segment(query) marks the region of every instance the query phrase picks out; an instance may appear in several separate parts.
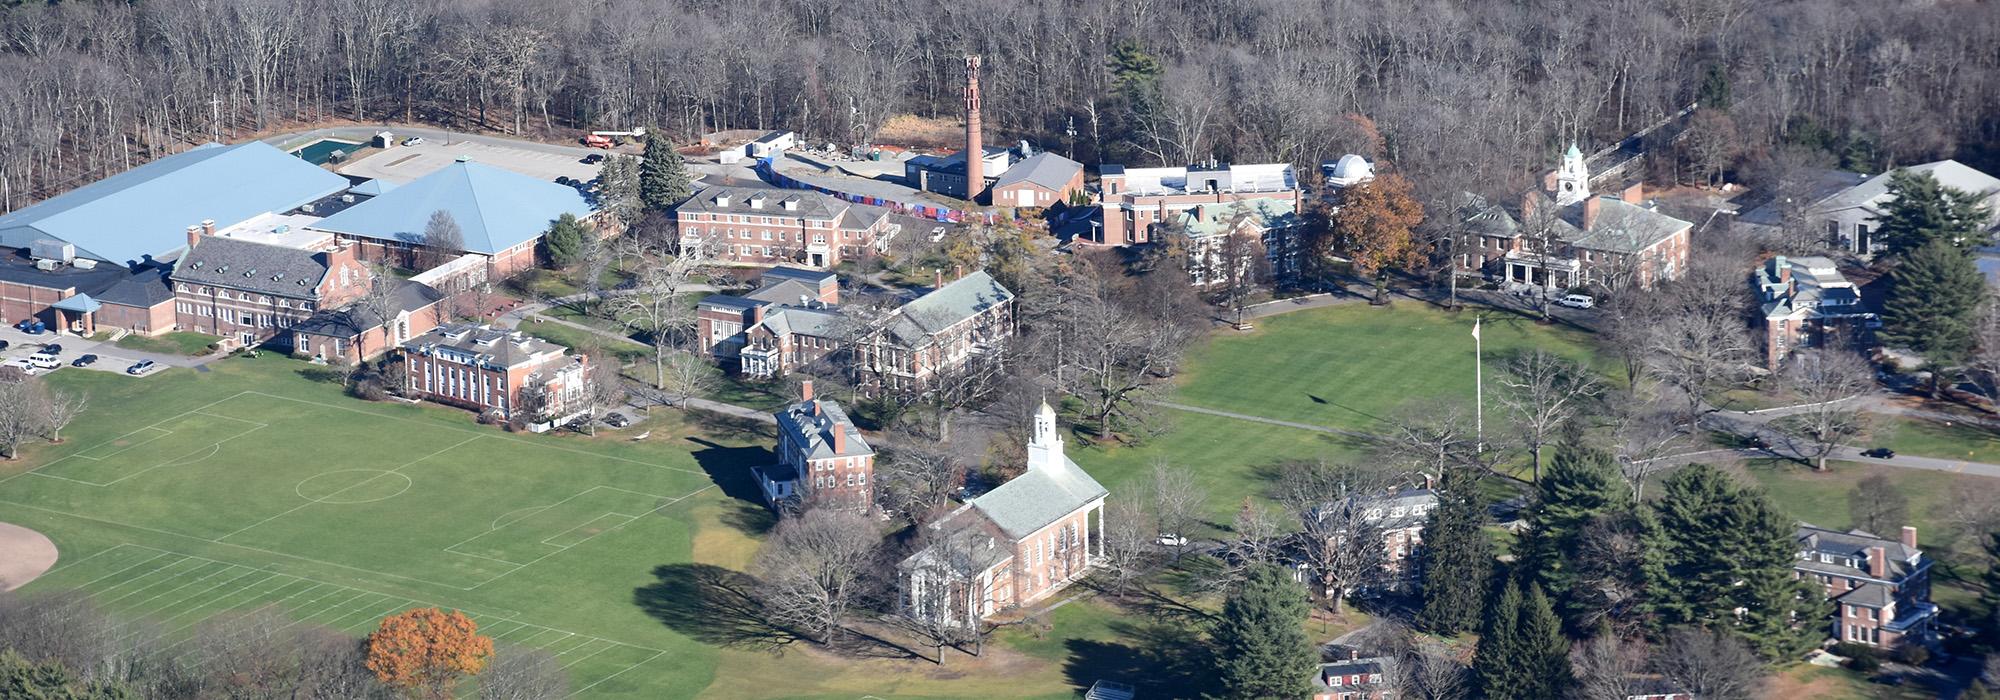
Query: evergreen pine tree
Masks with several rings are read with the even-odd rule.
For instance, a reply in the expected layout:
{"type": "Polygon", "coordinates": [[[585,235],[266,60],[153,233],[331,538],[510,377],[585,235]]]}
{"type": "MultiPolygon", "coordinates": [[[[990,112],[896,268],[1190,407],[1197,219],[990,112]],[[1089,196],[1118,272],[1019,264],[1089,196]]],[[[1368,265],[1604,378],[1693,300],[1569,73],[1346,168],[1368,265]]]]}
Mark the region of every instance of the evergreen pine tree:
{"type": "Polygon", "coordinates": [[[1943,185],[1929,174],[1900,170],[1891,174],[1887,189],[1892,198],[1884,204],[1875,237],[1886,246],[1889,255],[1904,257],[1932,242],[1940,241],[1957,248],[1969,241],[1983,241],[1982,233],[1992,213],[1983,210],[1978,197],[1943,185]]]}
{"type": "Polygon", "coordinates": [[[1933,377],[1941,374],[1941,369],[1957,364],[1974,346],[1973,326],[1978,309],[1985,296],[1984,278],[1968,254],[1944,240],[1932,240],[1907,254],[1904,260],[1890,272],[1890,289],[1881,311],[1882,328],[1879,336],[1886,345],[1911,349],[1921,355],[1933,366],[1933,377]]]}
{"type": "Polygon", "coordinates": [[[1417,550],[1415,564],[1420,572],[1422,605],[1415,617],[1416,624],[1424,630],[1441,635],[1451,635],[1478,627],[1484,613],[1494,559],[1494,546],[1482,529],[1487,519],[1486,503],[1474,485],[1474,475],[1467,470],[1447,471],[1438,491],[1440,503],[1433,511],[1424,530],[1424,544],[1417,550]]]}
{"type": "Polygon", "coordinates": [[[566,267],[575,261],[577,255],[584,245],[584,237],[593,235],[573,214],[564,213],[552,224],[543,241],[547,253],[551,261],[559,267],[566,267]]]}
{"type": "Polygon", "coordinates": [[[624,226],[629,227],[637,224],[646,210],[640,198],[640,166],[636,158],[626,155],[611,155],[600,172],[598,195],[599,207],[624,226]]]}
{"type": "Polygon", "coordinates": [[[1739,584],[1733,589],[1734,599],[1723,604],[1742,611],[1737,627],[1739,633],[1760,656],[1771,661],[1794,658],[1811,648],[1814,642],[1824,636],[1831,606],[1809,580],[1799,579],[1791,568],[1797,553],[1794,522],[1780,514],[1761,493],[1744,490],[1726,520],[1736,525],[1723,551],[1732,555],[1739,584]]]}
{"type": "Polygon", "coordinates": [[[1518,662],[1522,654],[1518,623],[1522,611],[1523,597],[1517,585],[1511,577],[1504,581],[1500,596],[1486,610],[1485,623],[1474,655],[1472,669],[1477,687],[1484,692],[1485,697],[1496,700],[1519,697],[1528,699],[1534,696],[1513,694],[1513,689],[1521,688],[1526,679],[1525,670],[1518,662]]]}
{"type": "Polygon", "coordinates": [[[639,197],[648,209],[666,212],[692,195],[692,180],[682,157],[662,135],[650,129],[647,133],[644,159],[639,168],[639,197]]]}
{"type": "MultiPolygon", "coordinates": [[[[1519,610],[1519,618],[1516,623],[1517,640],[1515,644],[1516,662],[1521,669],[1524,685],[1510,696],[1518,698],[1566,698],[1574,681],[1568,656],[1569,642],[1563,631],[1563,623],[1556,613],[1552,602],[1537,585],[1531,584],[1519,610]]],[[[1499,697],[1489,693],[1488,699],[1499,697]]]]}
{"type": "Polygon", "coordinates": [[[1586,524],[1601,514],[1630,509],[1630,490],[1623,482],[1610,455],[1598,450],[1567,444],[1559,446],[1547,472],[1539,484],[1537,502],[1527,518],[1529,530],[1516,547],[1526,581],[1537,583],[1551,597],[1560,600],[1566,596],[1575,577],[1573,558],[1576,552],[1577,535],[1586,524]]]}
{"type": "Polygon", "coordinates": [[[1822,633],[1830,608],[1810,582],[1798,579],[1792,570],[1797,548],[1795,524],[1777,511],[1762,493],[1741,488],[1711,465],[1688,465],[1671,477],[1654,509],[1658,517],[1663,562],[1649,578],[1657,582],[1649,588],[1659,625],[1666,626],[1688,624],[1731,628],[1765,659],[1788,658],[1802,652],[1822,633]]]}
{"type": "Polygon", "coordinates": [[[1218,656],[1222,697],[1244,699],[1305,697],[1311,693],[1311,678],[1317,666],[1317,656],[1302,627],[1310,608],[1304,589],[1283,568],[1263,563],[1251,569],[1241,587],[1228,598],[1213,636],[1218,656]]]}
{"type": "Polygon", "coordinates": [[[1987,624],[1983,627],[1982,632],[1989,644],[2000,643],[2000,531],[1986,535],[1981,544],[1991,560],[1987,569],[1982,575],[1982,588],[1979,600],[1981,604],[1988,612],[1987,624]]]}
{"type": "Polygon", "coordinates": [[[1733,571],[1717,548],[1727,539],[1721,514],[1736,497],[1736,488],[1724,474],[1710,465],[1692,464],[1675,471],[1665,482],[1662,495],[1653,505],[1659,531],[1658,546],[1661,561],[1648,587],[1659,626],[1714,623],[1712,602],[1722,599],[1734,584],[1733,571]]]}

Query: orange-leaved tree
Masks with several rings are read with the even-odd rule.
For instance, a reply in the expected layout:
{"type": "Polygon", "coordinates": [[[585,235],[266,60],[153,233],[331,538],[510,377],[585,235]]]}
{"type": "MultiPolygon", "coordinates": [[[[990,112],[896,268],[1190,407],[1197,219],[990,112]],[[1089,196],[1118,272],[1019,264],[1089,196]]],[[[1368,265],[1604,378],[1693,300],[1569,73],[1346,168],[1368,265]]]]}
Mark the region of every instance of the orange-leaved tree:
{"type": "Polygon", "coordinates": [[[386,617],[367,639],[365,664],[382,682],[411,696],[440,700],[452,699],[454,686],[461,677],[479,673],[493,656],[493,640],[477,633],[477,623],[459,611],[444,612],[434,608],[421,608],[386,617]]]}
{"type": "Polygon", "coordinates": [[[1332,217],[1331,226],[1337,248],[1349,258],[1357,275],[1374,278],[1378,303],[1384,298],[1389,270],[1409,268],[1421,261],[1422,256],[1414,238],[1414,230],[1425,218],[1423,207],[1414,196],[1409,182],[1395,173],[1384,173],[1371,180],[1348,187],[1344,192],[1340,208],[1332,217]]]}

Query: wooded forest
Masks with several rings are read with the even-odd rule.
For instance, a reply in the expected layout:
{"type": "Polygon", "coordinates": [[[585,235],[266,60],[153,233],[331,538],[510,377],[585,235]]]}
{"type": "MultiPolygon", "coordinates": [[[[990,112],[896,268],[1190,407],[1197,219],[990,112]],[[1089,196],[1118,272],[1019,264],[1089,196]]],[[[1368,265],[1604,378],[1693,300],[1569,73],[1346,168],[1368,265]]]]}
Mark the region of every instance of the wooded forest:
{"type": "Polygon", "coordinates": [[[1611,0],[1602,3],[1454,0],[1130,0],[1123,2],[851,0],[699,2],[684,0],[142,0],[9,4],[0,14],[0,206],[10,210],[192,144],[338,120],[417,122],[462,129],[573,138],[575,129],[651,126],[683,138],[722,128],[788,128],[819,142],[862,143],[889,117],[905,113],[952,118],[960,111],[961,55],[983,55],[985,123],[998,143],[1024,138],[1087,162],[1286,161],[1307,165],[1350,151],[1391,160],[1429,193],[1466,189],[1494,194],[1516,191],[1572,138],[1591,151],[1699,99],[1716,116],[1700,123],[1732,169],[1750,166],[1790,142],[1863,172],[1946,156],[1991,169],[2000,158],[1985,148],[2000,135],[2000,4],[1963,1],[1884,3],[1867,0],[1611,0]]]}

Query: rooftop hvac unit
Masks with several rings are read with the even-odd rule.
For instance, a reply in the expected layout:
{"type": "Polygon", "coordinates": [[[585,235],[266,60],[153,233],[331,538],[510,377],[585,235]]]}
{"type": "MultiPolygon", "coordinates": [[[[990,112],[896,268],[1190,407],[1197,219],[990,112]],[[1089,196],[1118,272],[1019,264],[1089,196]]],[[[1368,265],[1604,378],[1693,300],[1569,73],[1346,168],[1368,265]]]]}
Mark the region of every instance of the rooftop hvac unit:
{"type": "Polygon", "coordinates": [[[344,194],[340,196],[340,201],[344,203],[353,203],[355,200],[355,196],[352,194],[344,194]]]}
{"type": "Polygon", "coordinates": [[[38,239],[30,243],[30,257],[39,260],[52,260],[59,264],[69,263],[75,256],[75,245],[66,242],[50,239],[38,239]]]}
{"type": "Polygon", "coordinates": [[[74,267],[80,270],[93,270],[96,266],[98,261],[86,258],[76,258],[71,261],[74,267]]]}
{"type": "Polygon", "coordinates": [[[35,259],[35,267],[41,270],[48,271],[52,271],[61,268],[63,263],[57,260],[51,259],[35,259]]]}

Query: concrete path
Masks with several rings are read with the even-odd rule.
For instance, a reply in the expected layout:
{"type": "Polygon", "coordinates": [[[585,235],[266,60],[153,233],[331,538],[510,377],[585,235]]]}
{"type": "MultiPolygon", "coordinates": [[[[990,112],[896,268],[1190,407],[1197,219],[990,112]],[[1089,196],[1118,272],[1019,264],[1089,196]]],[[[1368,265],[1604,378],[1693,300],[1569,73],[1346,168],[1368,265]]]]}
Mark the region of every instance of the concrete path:
{"type": "Polygon", "coordinates": [[[1366,440],[1375,440],[1376,436],[1363,432],[1339,429],[1304,423],[1274,419],[1171,402],[1157,401],[1154,405],[1181,411],[1229,418],[1277,426],[1345,436],[1366,440]]]}
{"type": "Polygon", "coordinates": [[[39,532],[15,525],[0,523],[0,592],[12,591],[34,580],[47,571],[56,563],[59,553],[53,542],[39,532]]]}

